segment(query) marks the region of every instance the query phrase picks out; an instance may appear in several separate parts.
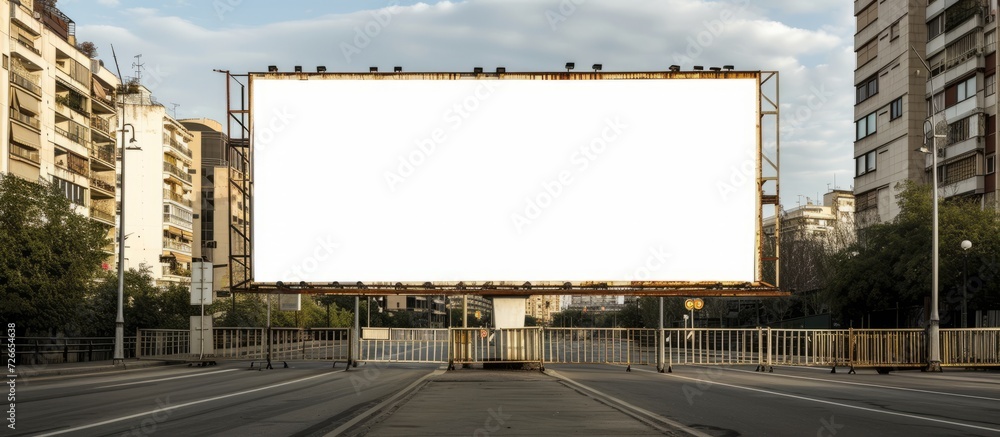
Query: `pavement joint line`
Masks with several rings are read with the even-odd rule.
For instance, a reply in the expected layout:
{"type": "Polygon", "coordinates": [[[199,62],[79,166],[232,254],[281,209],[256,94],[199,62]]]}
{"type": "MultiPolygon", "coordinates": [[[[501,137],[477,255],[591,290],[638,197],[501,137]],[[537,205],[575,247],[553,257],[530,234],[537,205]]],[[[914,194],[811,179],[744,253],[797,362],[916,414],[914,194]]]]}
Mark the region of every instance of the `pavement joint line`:
{"type": "Polygon", "coordinates": [[[156,379],[152,380],[140,381],[97,387],[99,389],[111,388],[118,387],[149,383],[194,377],[203,376],[219,373],[230,372],[238,370],[236,369],[227,369],[225,370],[220,370],[211,372],[195,374],[191,375],[186,375],[171,377],[156,379]]]}
{"type": "Polygon", "coordinates": [[[321,374],[258,388],[227,394],[167,407],[161,407],[148,411],[94,423],[56,431],[35,435],[38,437],[44,437],[70,433],[82,430],[150,415],[173,410],[204,403],[251,393],[288,385],[334,374],[335,373],[325,373],[321,374]]]}
{"type": "Polygon", "coordinates": [[[599,391],[560,374],[554,370],[550,369],[546,369],[544,373],[573,385],[580,389],[588,391],[610,401],[617,403],[621,407],[632,411],[626,414],[635,416],[639,414],[648,416],[648,420],[642,420],[645,422],[650,419],[666,424],[676,429],[697,437],[711,437],[711,435],[702,432],[684,425],[680,423],[653,412],[631,404],[622,400],[599,391]]]}
{"type": "Polygon", "coordinates": [[[415,381],[389,398],[383,401],[377,405],[361,413],[339,427],[326,434],[325,437],[331,437],[340,435],[375,413],[382,410],[387,406],[406,394],[431,377],[438,376],[446,372],[447,367],[441,366],[439,368],[415,381]]]}
{"type": "MultiPolygon", "coordinates": [[[[992,401],[1000,401],[1000,398],[995,398],[957,393],[941,392],[929,390],[874,384],[861,383],[857,382],[828,380],[828,379],[770,373],[764,373],[768,376],[790,378],[810,380],[827,382],[839,384],[856,385],[889,389],[942,395],[992,401]]],[[[762,372],[756,372],[744,370],[723,368],[721,369],[735,372],[760,374],[762,372]]],[[[691,366],[694,367],[709,368],[705,366],[691,366]]]]}
{"type": "MultiPolygon", "coordinates": [[[[877,413],[902,417],[945,424],[994,432],[1000,432],[1000,429],[981,426],[927,417],[911,414],[876,409],[803,396],[750,387],[743,386],[704,379],[681,376],[673,373],[664,374],[664,376],[706,383],[744,390],[807,401],[877,413]]],[[[641,369],[633,369],[641,372],[658,373],[652,371],[641,369]]]]}

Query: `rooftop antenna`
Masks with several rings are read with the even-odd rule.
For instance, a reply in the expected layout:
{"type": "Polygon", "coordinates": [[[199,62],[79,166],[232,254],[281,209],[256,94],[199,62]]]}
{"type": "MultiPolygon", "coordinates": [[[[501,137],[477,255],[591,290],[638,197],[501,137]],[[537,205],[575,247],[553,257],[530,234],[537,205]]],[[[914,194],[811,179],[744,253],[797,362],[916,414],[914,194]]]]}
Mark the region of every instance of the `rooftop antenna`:
{"type": "Polygon", "coordinates": [[[142,53],[134,56],[136,60],[132,65],[133,68],[135,68],[136,80],[139,83],[141,83],[141,73],[145,63],[141,63],[141,59],[142,53]]]}
{"type": "Polygon", "coordinates": [[[181,105],[180,104],[174,103],[170,103],[170,104],[172,107],[173,118],[175,119],[177,118],[176,113],[176,108],[181,105]]]}

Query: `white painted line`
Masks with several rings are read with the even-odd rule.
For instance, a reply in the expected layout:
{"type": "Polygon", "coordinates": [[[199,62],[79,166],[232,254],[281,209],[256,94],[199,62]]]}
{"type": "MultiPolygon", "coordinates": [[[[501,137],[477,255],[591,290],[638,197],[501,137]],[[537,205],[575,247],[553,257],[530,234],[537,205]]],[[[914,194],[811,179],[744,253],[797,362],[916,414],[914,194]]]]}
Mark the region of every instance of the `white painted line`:
{"type": "Polygon", "coordinates": [[[325,376],[329,376],[334,373],[325,373],[291,381],[239,392],[214,397],[167,407],[162,407],[142,413],[139,413],[89,424],[38,435],[38,437],[52,436],[69,433],[141,417],[149,415],[178,409],[190,406],[256,392],[301,382],[325,376]]]}
{"type": "MultiPolygon", "coordinates": [[[[732,388],[762,393],[806,401],[819,403],[870,412],[914,419],[963,427],[994,432],[1000,432],[999,428],[991,428],[958,422],[932,418],[916,415],[876,409],[819,399],[762,389],[737,385],[704,379],[692,378],[669,373],[664,375],[670,377],[708,383],[732,388]]],[[[648,370],[640,369],[633,369],[644,372],[657,373],[648,370]]]]}
{"type": "Polygon", "coordinates": [[[445,373],[447,367],[440,367],[440,368],[422,377],[394,395],[370,409],[356,416],[349,421],[325,435],[325,437],[330,437],[337,436],[348,430],[356,424],[382,409],[400,397],[406,394],[428,378],[445,373]]]}
{"type": "Polygon", "coordinates": [[[710,435],[689,427],[648,410],[633,405],[622,400],[606,394],[595,389],[572,380],[551,369],[545,369],[545,373],[562,380],[577,387],[594,393],[606,399],[611,400],[635,412],[640,413],[649,417],[656,421],[662,422],[691,435],[699,437],[711,437],[710,435]]]}
{"type": "MultiPolygon", "coordinates": [[[[995,398],[980,396],[936,391],[875,384],[863,383],[846,381],[832,380],[827,379],[780,374],[770,373],[764,373],[764,375],[777,377],[809,380],[827,382],[835,384],[855,385],[869,387],[873,387],[905,391],[942,395],[992,401],[1000,401],[1000,398],[995,398]]],[[[715,367],[719,369],[736,372],[761,374],[761,372],[754,372],[745,370],[715,367]]],[[[691,366],[694,367],[699,367],[708,368],[704,366],[691,366]]]]}
{"type": "Polygon", "coordinates": [[[230,372],[238,369],[225,369],[227,370],[222,370],[204,373],[163,378],[151,380],[141,381],[126,383],[97,387],[99,389],[119,387],[133,385],[150,383],[171,380],[187,378],[201,376],[209,375],[219,373],[230,372]]]}

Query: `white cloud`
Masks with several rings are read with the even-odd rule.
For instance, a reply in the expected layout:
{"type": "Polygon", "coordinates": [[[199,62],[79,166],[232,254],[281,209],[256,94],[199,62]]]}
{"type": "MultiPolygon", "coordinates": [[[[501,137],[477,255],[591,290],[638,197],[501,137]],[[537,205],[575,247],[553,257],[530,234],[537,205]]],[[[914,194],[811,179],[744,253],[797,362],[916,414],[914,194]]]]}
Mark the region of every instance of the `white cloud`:
{"type": "Polygon", "coordinates": [[[199,25],[202,21],[163,15],[164,11],[146,8],[128,9],[128,28],[78,23],[78,35],[103,47],[113,42],[121,59],[141,53],[148,68],[158,68],[163,79],[154,90],[160,101],[179,102],[178,116],[223,118],[224,80],[213,68],[236,72],[261,71],[273,64],[286,71],[298,64],[309,70],[323,64],[331,71],[367,71],[368,66],[403,66],[408,71],[451,71],[504,66],[510,71],[559,71],[568,60],[586,68],[592,63],[603,63],[605,70],[663,70],[671,64],[717,66],[731,63],[739,69],[780,71],[783,119],[797,115],[792,133],[782,139],[783,199],[794,199],[795,194],[822,192],[836,171],[838,184],[846,188],[852,177],[853,34],[851,8],[838,2],[797,2],[794,10],[785,9],[791,3],[760,1],[645,0],[641,1],[590,0],[579,5],[565,1],[476,0],[407,6],[337,15],[319,15],[313,19],[245,27],[222,20],[206,7],[202,19],[211,18],[218,28],[199,25]],[[822,104],[814,108],[816,89],[826,90],[822,104]],[[789,14],[806,14],[813,18],[799,22],[789,19],[789,14]],[[559,4],[575,4],[571,11],[559,4]]]}
{"type": "Polygon", "coordinates": [[[102,5],[112,7],[116,7],[120,5],[120,0],[98,0],[98,3],[102,5]]]}

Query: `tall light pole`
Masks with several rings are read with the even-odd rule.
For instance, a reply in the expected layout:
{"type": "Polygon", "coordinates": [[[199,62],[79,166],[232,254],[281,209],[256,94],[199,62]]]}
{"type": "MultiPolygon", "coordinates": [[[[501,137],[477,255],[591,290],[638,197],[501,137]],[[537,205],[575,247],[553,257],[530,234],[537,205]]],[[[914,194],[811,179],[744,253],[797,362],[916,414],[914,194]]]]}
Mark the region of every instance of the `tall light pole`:
{"type": "Polygon", "coordinates": [[[967,240],[963,240],[961,243],[961,247],[963,250],[963,286],[962,290],[963,296],[961,318],[961,328],[968,328],[967,317],[967,254],[972,245],[971,241],[967,240]]]}
{"type": "MultiPolygon", "coordinates": [[[[931,154],[932,160],[932,200],[933,204],[932,235],[932,287],[931,305],[927,335],[928,339],[928,356],[927,371],[941,371],[940,346],[938,299],[939,263],[938,237],[939,233],[938,216],[938,195],[937,160],[938,154],[937,139],[946,137],[938,134],[936,125],[933,121],[938,112],[936,101],[932,96],[931,103],[931,116],[924,121],[924,129],[925,133],[922,147],[918,151],[931,154]],[[927,149],[927,133],[932,133],[932,150],[927,149]],[[926,128],[930,123],[930,130],[926,128]]],[[[925,68],[928,75],[931,71],[930,67],[917,50],[911,46],[913,52],[925,68]]]]}
{"type": "MultiPolygon", "coordinates": [[[[119,189],[120,198],[118,232],[118,240],[119,244],[118,257],[117,315],[115,329],[115,343],[113,361],[114,365],[124,364],[124,333],[123,300],[125,265],[125,194],[125,160],[126,150],[137,150],[134,146],[126,147],[125,136],[126,130],[130,130],[132,134],[129,144],[136,143],[134,125],[123,122],[121,130],[122,134],[121,168],[121,181],[119,189]]],[[[123,115],[124,113],[124,96],[123,98],[123,115]]]]}
{"type": "Polygon", "coordinates": [[[944,135],[939,135],[932,120],[934,115],[930,118],[925,121],[925,131],[932,133],[932,149],[928,150],[926,144],[928,136],[924,137],[924,147],[919,148],[919,152],[928,153],[932,156],[932,216],[932,283],[931,304],[928,331],[928,363],[926,371],[941,371],[940,362],[940,325],[938,305],[939,261],[939,253],[938,192],[937,159],[938,153],[937,142],[938,138],[944,138],[944,135]],[[930,123],[930,131],[926,127],[930,123]]]}

